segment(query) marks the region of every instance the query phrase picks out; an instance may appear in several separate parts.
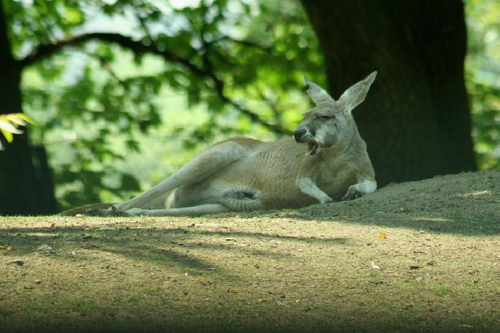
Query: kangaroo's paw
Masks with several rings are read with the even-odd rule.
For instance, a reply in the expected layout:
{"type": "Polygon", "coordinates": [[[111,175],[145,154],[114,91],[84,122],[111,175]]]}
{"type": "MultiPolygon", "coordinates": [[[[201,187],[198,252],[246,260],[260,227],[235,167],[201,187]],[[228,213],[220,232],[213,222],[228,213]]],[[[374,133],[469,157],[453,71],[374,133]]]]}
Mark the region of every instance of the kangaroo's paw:
{"type": "Polygon", "coordinates": [[[325,198],[321,200],[320,201],[321,204],[326,204],[334,202],[334,200],[332,198],[328,197],[325,198]]]}
{"type": "Polygon", "coordinates": [[[364,194],[358,190],[354,189],[350,189],[346,192],[348,193],[342,198],[342,201],[348,201],[353,200],[359,198],[364,194]]]}
{"type": "Polygon", "coordinates": [[[85,212],[86,217],[87,216],[95,216],[106,217],[127,216],[133,216],[133,215],[124,211],[121,211],[117,209],[113,206],[109,207],[111,208],[105,209],[90,209],[85,212]]]}

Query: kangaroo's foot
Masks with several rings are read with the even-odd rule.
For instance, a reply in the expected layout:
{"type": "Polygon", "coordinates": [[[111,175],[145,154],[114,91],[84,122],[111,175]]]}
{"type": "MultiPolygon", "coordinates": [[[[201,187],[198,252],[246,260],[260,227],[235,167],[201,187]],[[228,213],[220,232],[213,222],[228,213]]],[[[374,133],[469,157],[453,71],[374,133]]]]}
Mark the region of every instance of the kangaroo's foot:
{"type": "Polygon", "coordinates": [[[106,217],[127,216],[134,216],[134,215],[127,212],[116,209],[114,206],[109,207],[111,208],[105,209],[90,209],[85,212],[86,217],[87,216],[95,216],[106,217]]]}
{"type": "Polygon", "coordinates": [[[348,201],[356,199],[361,197],[364,194],[360,191],[355,189],[349,189],[347,193],[342,199],[342,201],[348,201]]]}
{"type": "Polygon", "coordinates": [[[361,197],[365,194],[372,193],[376,190],[377,186],[377,183],[373,180],[367,179],[365,179],[358,183],[359,184],[351,185],[348,189],[348,190],[346,194],[342,199],[342,201],[347,201],[356,199],[361,197]]]}

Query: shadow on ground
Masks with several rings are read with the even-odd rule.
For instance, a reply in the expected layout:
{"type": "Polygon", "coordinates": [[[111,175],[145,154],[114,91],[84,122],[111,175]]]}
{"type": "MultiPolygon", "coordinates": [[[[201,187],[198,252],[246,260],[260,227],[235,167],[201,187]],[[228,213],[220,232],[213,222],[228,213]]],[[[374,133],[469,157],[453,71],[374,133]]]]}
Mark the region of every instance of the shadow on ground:
{"type": "Polygon", "coordinates": [[[19,217],[5,218],[0,225],[0,245],[9,244],[15,247],[14,251],[0,250],[0,332],[65,331],[176,331],[232,332],[309,331],[395,331],[456,332],[498,330],[498,269],[495,253],[500,217],[500,170],[440,177],[424,181],[390,185],[356,201],[317,205],[297,210],[237,213],[195,218],[153,218],[19,217]],[[388,232],[387,239],[378,238],[381,230],[388,232]]]}

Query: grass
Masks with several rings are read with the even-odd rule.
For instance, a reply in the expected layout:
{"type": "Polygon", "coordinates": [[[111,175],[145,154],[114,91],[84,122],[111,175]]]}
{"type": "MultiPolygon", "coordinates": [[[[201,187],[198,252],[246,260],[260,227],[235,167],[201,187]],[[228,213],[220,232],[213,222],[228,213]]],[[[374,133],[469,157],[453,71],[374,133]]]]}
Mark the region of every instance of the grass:
{"type": "Polygon", "coordinates": [[[258,212],[193,218],[166,218],[14,217],[2,217],[0,224],[0,245],[9,244],[15,247],[13,251],[0,250],[0,332],[37,331],[271,331],[451,331],[499,331],[498,286],[499,172],[493,171],[438,178],[426,181],[389,186],[371,195],[352,202],[313,206],[300,210],[258,212]],[[388,238],[379,238],[383,232],[388,238]]]}

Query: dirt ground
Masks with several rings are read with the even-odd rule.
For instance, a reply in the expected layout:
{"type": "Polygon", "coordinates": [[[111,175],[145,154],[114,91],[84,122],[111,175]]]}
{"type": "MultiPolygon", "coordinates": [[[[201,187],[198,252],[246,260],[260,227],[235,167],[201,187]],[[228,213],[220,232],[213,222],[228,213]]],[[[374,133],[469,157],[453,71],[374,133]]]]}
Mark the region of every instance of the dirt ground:
{"type": "Polygon", "coordinates": [[[66,217],[0,217],[0,332],[45,331],[223,331],[363,331],[500,332],[499,246],[500,214],[500,170],[438,177],[422,181],[391,185],[355,201],[313,206],[298,210],[270,211],[189,218],[151,217],[117,218],[66,217]]]}

